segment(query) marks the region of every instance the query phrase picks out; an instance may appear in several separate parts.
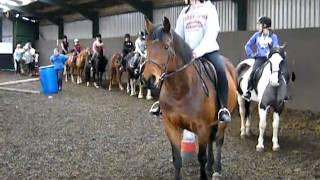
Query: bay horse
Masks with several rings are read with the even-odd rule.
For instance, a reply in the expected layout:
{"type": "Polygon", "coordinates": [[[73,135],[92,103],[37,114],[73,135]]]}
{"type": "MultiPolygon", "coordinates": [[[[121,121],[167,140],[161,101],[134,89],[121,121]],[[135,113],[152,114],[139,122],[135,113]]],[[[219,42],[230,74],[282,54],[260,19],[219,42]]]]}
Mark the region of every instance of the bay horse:
{"type": "MultiPolygon", "coordinates": [[[[259,132],[258,143],[256,146],[257,151],[264,151],[264,134],[266,127],[266,123],[267,113],[269,108],[273,108],[273,138],[272,136],[273,148],[272,146],[273,151],[277,151],[281,148],[278,142],[278,133],[281,111],[282,113],[285,103],[285,97],[287,93],[287,85],[290,78],[286,61],[286,57],[285,46],[271,48],[268,59],[265,64],[260,67],[256,72],[253,78],[254,85],[255,89],[251,92],[252,96],[249,102],[242,97],[244,91],[246,93],[249,78],[255,59],[247,59],[238,64],[237,68],[238,82],[238,99],[239,109],[241,120],[241,137],[250,136],[251,133],[250,128],[250,101],[253,101],[258,103],[260,121],[259,124],[259,132]]],[[[291,79],[294,81],[294,78],[291,79]]]]}
{"type": "Polygon", "coordinates": [[[108,59],[103,55],[103,51],[102,47],[100,48],[98,48],[98,54],[90,64],[92,65],[93,69],[93,76],[95,80],[95,87],[98,88],[102,86],[103,75],[106,70],[107,62],[108,64],[108,59]]]}
{"type": "Polygon", "coordinates": [[[109,91],[111,91],[113,82],[119,83],[118,84],[118,86],[121,91],[125,90],[124,89],[122,85],[121,79],[123,72],[120,68],[121,64],[120,63],[121,59],[121,55],[120,53],[116,53],[112,55],[111,60],[111,76],[109,84],[109,91]]]}
{"type": "MultiPolygon", "coordinates": [[[[169,20],[165,17],[162,25],[155,26],[146,18],[146,27],[148,34],[146,42],[147,48],[147,55],[142,74],[144,83],[149,87],[160,86],[160,93],[159,100],[162,113],[162,120],[166,134],[171,144],[174,168],[175,166],[175,179],[181,179],[181,173],[180,173],[182,166],[181,149],[182,131],[186,129],[197,134],[198,140],[198,160],[200,164],[200,179],[207,179],[207,170],[210,176],[218,178],[221,176],[221,151],[224,140],[224,133],[228,123],[219,122],[217,115],[219,109],[217,99],[215,87],[212,82],[203,70],[199,71],[199,68],[204,67],[197,60],[193,59],[192,50],[184,40],[172,30],[169,20]],[[216,141],[216,158],[213,157],[213,142],[216,141]],[[213,175],[213,164],[215,173],[213,175]]],[[[233,111],[236,105],[237,94],[236,93],[236,74],[233,65],[225,58],[223,58],[228,82],[228,110],[233,111]]]]}

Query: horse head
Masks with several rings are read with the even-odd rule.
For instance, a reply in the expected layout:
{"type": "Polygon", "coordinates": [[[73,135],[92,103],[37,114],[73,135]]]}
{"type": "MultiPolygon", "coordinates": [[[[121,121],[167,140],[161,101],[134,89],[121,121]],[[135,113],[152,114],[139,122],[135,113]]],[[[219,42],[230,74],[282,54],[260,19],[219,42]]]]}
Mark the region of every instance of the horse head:
{"type": "Polygon", "coordinates": [[[148,34],[146,38],[146,59],[141,68],[143,82],[150,88],[154,88],[158,86],[163,79],[163,77],[170,73],[174,73],[179,67],[181,67],[192,60],[192,51],[191,49],[178,34],[171,30],[171,25],[167,17],[164,17],[163,24],[154,26],[147,18],[145,24],[148,34]]]}
{"type": "Polygon", "coordinates": [[[280,85],[280,78],[282,74],[283,76],[283,72],[286,72],[286,69],[289,68],[285,66],[283,62],[286,58],[286,52],[285,50],[286,44],[282,45],[284,46],[278,46],[273,48],[272,47],[268,56],[268,60],[270,64],[271,77],[270,78],[270,84],[275,87],[280,85]]]}

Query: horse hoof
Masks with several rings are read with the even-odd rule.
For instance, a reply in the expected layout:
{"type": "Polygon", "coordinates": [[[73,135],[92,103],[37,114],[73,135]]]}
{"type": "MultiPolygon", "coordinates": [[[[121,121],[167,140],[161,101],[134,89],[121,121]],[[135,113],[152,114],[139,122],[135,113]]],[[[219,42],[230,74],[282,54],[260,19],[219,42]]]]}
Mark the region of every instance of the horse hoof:
{"type": "Polygon", "coordinates": [[[280,146],[276,147],[274,147],[271,149],[275,152],[276,152],[280,150],[280,146]]]}
{"type": "Polygon", "coordinates": [[[144,98],[142,97],[144,96],[140,94],[138,97],[140,99],[144,98]]]}
{"type": "Polygon", "coordinates": [[[245,134],[241,134],[240,137],[242,139],[246,139],[246,135],[245,134]]]}
{"type": "Polygon", "coordinates": [[[123,91],[124,89],[125,88],[120,88],[120,91],[123,91]]]}
{"type": "Polygon", "coordinates": [[[152,100],[154,98],[151,96],[147,96],[146,99],[148,100],[152,100]]]}
{"type": "Polygon", "coordinates": [[[263,152],[264,151],[264,147],[256,147],[256,151],[259,152],[263,152]]]}
{"type": "Polygon", "coordinates": [[[87,83],[87,87],[89,87],[90,83],[88,81],[87,83]]]}
{"type": "Polygon", "coordinates": [[[249,137],[252,135],[252,134],[251,130],[247,130],[249,131],[246,131],[246,136],[249,137]]]}
{"type": "Polygon", "coordinates": [[[220,173],[215,172],[212,176],[212,180],[220,180],[222,176],[221,175],[220,173]]]}
{"type": "Polygon", "coordinates": [[[108,90],[111,91],[111,90],[110,86],[108,90]]]}

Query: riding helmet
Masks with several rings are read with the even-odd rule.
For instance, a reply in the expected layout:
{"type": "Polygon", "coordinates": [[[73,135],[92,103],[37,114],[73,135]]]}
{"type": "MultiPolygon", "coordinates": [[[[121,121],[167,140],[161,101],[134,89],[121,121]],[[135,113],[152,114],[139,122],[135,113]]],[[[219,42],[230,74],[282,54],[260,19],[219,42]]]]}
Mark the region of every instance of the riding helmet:
{"type": "Polygon", "coordinates": [[[270,18],[266,16],[263,16],[258,19],[258,23],[262,24],[263,26],[263,28],[267,28],[271,27],[271,19],[270,18]]]}

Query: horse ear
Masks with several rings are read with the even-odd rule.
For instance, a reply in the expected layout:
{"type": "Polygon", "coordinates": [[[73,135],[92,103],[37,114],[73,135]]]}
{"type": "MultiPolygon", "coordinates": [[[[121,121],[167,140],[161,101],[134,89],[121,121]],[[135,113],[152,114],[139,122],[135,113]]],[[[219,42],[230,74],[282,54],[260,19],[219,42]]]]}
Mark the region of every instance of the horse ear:
{"type": "Polygon", "coordinates": [[[149,35],[154,27],[152,22],[145,16],[145,26],[148,33],[149,35]]]}
{"type": "Polygon", "coordinates": [[[170,22],[168,18],[166,17],[164,17],[163,24],[164,29],[163,27],[164,32],[169,33],[171,28],[170,22]]]}
{"type": "Polygon", "coordinates": [[[296,79],[296,77],[295,72],[292,72],[291,75],[291,80],[293,83],[296,79]]]}
{"type": "Polygon", "coordinates": [[[280,48],[285,49],[287,45],[287,42],[286,42],[281,46],[280,47],[280,48]]]}

